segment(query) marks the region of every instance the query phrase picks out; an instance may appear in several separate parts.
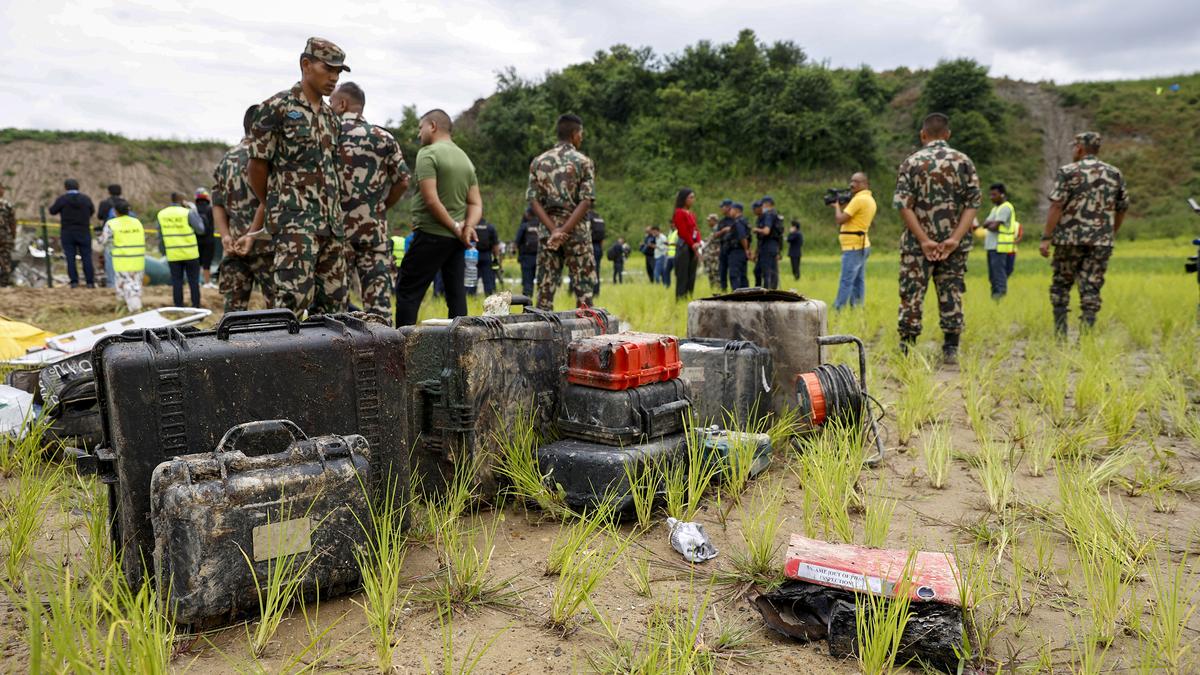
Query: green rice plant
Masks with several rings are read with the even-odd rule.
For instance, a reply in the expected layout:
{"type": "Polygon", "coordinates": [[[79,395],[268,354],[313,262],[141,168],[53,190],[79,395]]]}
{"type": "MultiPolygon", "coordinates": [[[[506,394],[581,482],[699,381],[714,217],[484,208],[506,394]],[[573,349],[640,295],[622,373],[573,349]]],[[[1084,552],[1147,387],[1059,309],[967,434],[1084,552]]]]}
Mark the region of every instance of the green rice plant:
{"type": "Polygon", "coordinates": [[[1114,377],[1111,381],[1109,387],[1096,412],[1100,427],[1106,436],[1109,448],[1117,448],[1128,440],[1133,433],[1137,418],[1145,403],[1144,393],[1126,385],[1121,378],[1114,377]]]}
{"type": "Polygon", "coordinates": [[[1039,525],[1034,527],[1031,534],[1033,550],[1034,566],[1033,570],[1040,580],[1048,580],[1054,569],[1054,547],[1050,532],[1039,525]]]}
{"type": "Polygon", "coordinates": [[[44,464],[45,450],[48,443],[47,434],[52,420],[44,413],[38,416],[28,416],[25,423],[25,434],[19,438],[5,434],[0,434],[0,478],[10,478],[29,470],[35,470],[44,464]]]}
{"type": "Polygon", "coordinates": [[[1161,403],[1170,421],[1173,435],[1188,438],[1194,441],[1200,442],[1200,415],[1193,410],[1190,397],[1186,386],[1180,379],[1163,374],[1160,380],[1162,384],[1159,393],[1161,403]]]}
{"type": "Polygon", "coordinates": [[[637,594],[642,597],[648,598],[652,597],[652,589],[650,583],[650,561],[644,557],[637,557],[627,562],[627,569],[631,578],[634,583],[634,589],[637,594]]]}
{"type": "Polygon", "coordinates": [[[1027,459],[1026,466],[1028,475],[1035,477],[1044,476],[1054,457],[1057,447],[1051,432],[1044,427],[1039,426],[1037,430],[1028,432],[1023,438],[1023,444],[1024,454],[1027,459]]]}
{"type": "Polygon", "coordinates": [[[917,553],[911,551],[889,598],[868,594],[855,595],[856,609],[855,623],[857,656],[863,672],[867,675],[881,675],[894,672],[903,634],[912,614],[910,610],[913,572],[917,553]]]}
{"type": "Polygon", "coordinates": [[[673,462],[664,467],[660,466],[660,477],[666,493],[665,497],[667,514],[682,521],[692,521],[699,510],[704,495],[721,470],[721,465],[710,458],[689,423],[685,428],[686,448],[686,463],[673,462]]]}
{"type": "Polygon", "coordinates": [[[936,489],[941,489],[946,485],[946,481],[949,475],[952,456],[952,448],[949,433],[944,424],[935,424],[925,437],[921,450],[924,459],[927,476],[932,487],[936,489]]]}
{"type": "Polygon", "coordinates": [[[1012,421],[1012,431],[1009,441],[1027,453],[1036,442],[1039,425],[1038,417],[1033,409],[1027,406],[1020,406],[1013,412],[1012,421]]]}
{"type": "Polygon", "coordinates": [[[616,518],[616,509],[619,499],[615,493],[608,493],[590,512],[574,517],[560,525],[558,537],[554,541],[546,563],[544,575],[551,576],[560,574],[575,556],[577,552],[590,546],[598,537],[603,536],[615,530],[616,518]]]}
{"type": "Polygon", "coordinates": [[[1106,661],[1109,645],[1101,643],[1089,638],[1079,636],[1073,627],[1072,632],[1072,641],[1070,671],[1075,675],[1101,675],[1108,672],[1106,661]]]}
{"type": "Polygon", "coordinates": [[[381,672],[389,672],[392,667],[394,648],[392,636],[400,620],[400,615],[411,591],[401,596],[401,585],[406,554],[405,539],[402,528],[406,505],[396,503],[399,498],[399,487],[394,476],[390,476],[381,494],[372,500],[366,484],[360,486],[368,495],[368,522],[358,521],[364,535],[365,542],[355,547],[354,554],[361,574],[364,600],[359,603],[366,615],[368,630],[374,642],[377,664],[381,672]]]}
{"type": "Polygon", "coordinates": [[[109,618],[98,594],[91,588],[84,587],[69,566],[60,571],[42,568],[22,578],[23,594],[7,583],[3,585],[10,598],[19,598],[25,631],[24,639],[29,651],[28,672],[93,673],[104,672],[105,665],[117,658],[121,646],[116,641],[116,631],[110,633],[106,628],[109,618]]]}
{"type": "Polygon", "coordinates": [[[1075,381],[1074,400],[1074,412],[1077,419],[1085,418],[1099,411],[1104,399],[1110,383],[1112,363],[1111,359],[1085,360],[1081,367],[1081,371],[1075,381]]]}
{"type": "MultiPolygon", "coordinates": [[[[252,631],[247,624],[247,637],[251,654],[255,658],[261,657],[283,621],[288,610],[300,598],[301,588],[308,571],[318,558],[314,553],[288,553],[266,561],[267,569],[263,577],[259,577],[256,564],[243,548],[241,553],[253,576],[259,607],[259,618],[252,631]]],[[[277,529],[277,539],[274,543],[277,550],[285,550],[283,529],[277,529]]],[[[290,520],[290,511],[285,507],[281,509],[279,522],[290,520]]],[[[314,528],[320,527],[320,522],[314,528]]]]}
{"type": "MultiPolygon", "coordinates": [[[[752,471],[758,452],[758,446],[753,437],[746,434],[729,439],[727,454],[718,460],[718,473],[722,486],[722,493],[732,496],[733,500],[730,504],[730,508],[739,501],[750,480],[752,471]]],[[[731,416],[727,423],[727,428],[732,427],[736,423],[731,416]]]]}
{"type": "Polygon", "coordinates": [[[1061,529],[1070,539],[1081,559],[1092,556],[1102,560],[1109,557],[1120,561],[1123,573],[1127,578],[1135,575],[1142,560],[1150,549],[1152,542],[1142,538],[1112,502],[1100,493],[1100,487],[1090,480],[1086,469],[1076,464],[1061,466],[1057,473],[1059,489],[1061,529]]]}
{"type": "Polygon", "coordinates": [[[1101,548],[1089,548],[1078,557],[1092,621],[1089,637],[1102,645],[1110,645],[1116,635],[1116,624],[1118,619],[1125,611],[1129,586],[1124,574],[1123,561],[1111,551],[1101,548]]]}
{"type": "Polygon", "coordinates": [[[537,457],[537,448],[541,440],[533,413],[519,410],[515,419],[493,435],[499,450],[495,471],[509,483],[506,489],[508,493],[524,501],[533,503],[549,514],[560,517],[567,511],[564,489],[553,480],[553,476],[542,472],[537,457]]]}
{"type": "Polygon", "coordinates": [[[1014,450],[1006,443],[988,441],[983,443],[980,454],[981,461],[978,470],[978,478],[984,490],[989,508],[993,513],[1002,513],[1008,508],[1011,502],[1014,489],[1014,450]]]}
{"type": "Polygon", "coordinates": [[[48,502],[59,492],[61,471],[58,467],[44,464],[40,466],[29,465],[18,475],[15,489],[0,497],[0,539],[6,546],[4,560],[6,578],[11,585],[17,586],[22,577],[22,570],[48,514],[48,502]]]}
{"type": "Polygon", "coordinates": [[[592,602],[592,595],[603,580],[614,568],[627,547],[628,542],[604,533],[590,541],[590,546],[578,549],[560,572],[551,600],[547,626],[564,635],[574,631],[576,614],[586,605],[598,618],[602,619],[592,602]]]}
{"type": "Polygon", "coordinates": [[[867,499],[864,506],[864,533],[863,542],[866,546],[879,548],[886,545],[892,519],[898,501],[893,498],[886,497],[887,489],[886,481],[881,478],[876,484],[876,488],[867,499]]]}
{"type": "Polygon", "coordinates": [[[484,657],[497,641],[511,626],[504,628],[493,635],[487,642],[480,644],[478,635],[473,637],[462,657],[455,664],[453,625],[453,610],[449,607],[439,607],[437,614],[441,633],[442,651],[441,668],[436,670],[430,665],[427,658],[422,656],[426,674],[439,672],[443,675],[469,675],[475,672],[481,663],[484,657]]]}
{"type": "Polygon", "coordinates": [[[1150,574],[1152,593],[1150,625],[1141,632],[1142,641],[1149,645],[1154,658],[1153,666],[1172,673],[1192,672],[1199,664],[1195,655],[1196,645],[1195,638],[1190,636],[1188,626],[1197,609],[1197,604],[1200,597],[1200,579],[1189,578],[1189,561],[1186,556],[1177,564],[1165,567],[1157,558],[1150,574]]]}
{"type": "Polygon", "coordinates": [[[943,407],[942,396],[945,388],[936,382],[934,372],[928,360],[918,352],[914,351],[907,356],[899,358],[893,362],[893,372],[900,385],[900,390],[896,404],[896,424],[900,443],[907,443],[908,439],[925,423],[935,418],[943,407]]]}
{"type": "Polygon", "coordinates": [[[116,651],[120,656],[120,666],[111,669],[120,672],[158,674],[166,674],[172,659],[176,632],[174,622],[165,610],[165,599],[160,597],[159,592],[149,583],[141,584],[136,593],[122,580],[106,589],[93,585],[90,590],[94,595],[99,596],[109,617],[108,627],[110,634],[114,628],[118,630],[116,651]]]}
{"type": "Polygon", "coordinates": [[[959,549],[955,549],[953,562],[954,578],[958,593],[962,602],[964,627],[962,644],[955,649],[963,663],[981,662],[991,654],[993,641],[1005,625],[1007,613],[998,601],[1002,595],[996,586],[995,581],[999,573],[999,562],[993,559],[978,547],[972,547],[968,556],[964,557],[959,549]]]}
{"type": "Polygon", "coordinates": [[[1090,469],[1087,475],[1089,481],[1102,488],[1114,482],[1121,482],[1128,484],[1127,480],[1121,479],[1121,473],[1133,465],[1139,463],[1139,456],[1130,449],[1115,451],[1098,464],[1094,464],[1089,461],[1081,465],[1090,469]]]}
{"type": "Polygon", "coordinates": [[[828,537],[831,532],[847,544],[853,542],[853,531],[849,514],[851,509],[861,506],[861,499],[857,491],[858,480],[862,470],[863,434],[861,427],[834,421],[827,424],[823,431],[808,438],[802,453],[792,467],[805,492],[813,492],[813,503],[817,507],[824,537],[828,537]]]}
{"type": "Polygon", "coordinates": [[[503,515],[503,510],[497,510],[490,523],[484,523],[478,529],[466,528],[459,518],[445,523],[434,542],[443,569],[439,571],[432,597],[440,609],[450,608],[465,611],[488,604],[503,605],[509,604],[511,593],[508,581],[497,582],[493,580],[491,566],[495,548],[495,534],[503,515]]]}
{"type": "Polygon", "coordinates": [[[1037,387],[1034,391],[1035,399],[1052,423],[1060,423],[1064,421],[1065,415],[1066,397],[1069,384],[1069,364],[1063,359],[1040,360],[1038,367],[1033,369],[1033,381],[1037,382],[1037,387]]]}
{"type": "Polygon", "coordinates": [[[964,401],[969,423],[978,440],[984,442],[992,436],[992,414],[995,408],[995,404],[985,389],[986,384],[966,378],[963,385],[964,401]]]}
{"type": "Polygon", "coordinates": [[[783,544],[777,541],[781,524],[780,513],[783,499],[782,486],[777,485],[759,486],[749,503],[742,508],[740,522],[743,547],[734,549],[730,556],[734,579],[743,582],[747,582],[769,587],[775,585],[782,580],[782,568],[776,560],[783,544]]]}
{"type": "Polygon", "coordinates": [[[624,469],[639,530],[647,530],[652,524],[653,509],[658,498],[663,476],[658,467],[653,463],[646,462],[633,465],[626,463],[624,469]]]}
{"type": "Polygon", "coordinates": [[[104,574],[112,569],[115,562],[109,539],[109,507],[107,487],[93,477],[88,478],[77,476],[75,492],[83,497],[80,508],[84,514],[86,526],[84,532],[86,538],[81,547],[83,556],[88,562],[87,566],[88,574],[93,584],[102,583],[104,574]]]}

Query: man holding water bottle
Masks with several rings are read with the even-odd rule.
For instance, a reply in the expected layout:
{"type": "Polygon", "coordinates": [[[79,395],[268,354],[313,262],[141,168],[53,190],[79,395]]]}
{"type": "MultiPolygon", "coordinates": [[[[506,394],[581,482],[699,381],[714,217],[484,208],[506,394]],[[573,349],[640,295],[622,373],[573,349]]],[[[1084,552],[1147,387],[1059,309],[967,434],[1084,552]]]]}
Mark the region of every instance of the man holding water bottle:
{"type": "Polygon", "coordinates": [[[396,327],[416,324],[421,302],[438,271],[442,273],[449,319],[467,314],[466,300],[464,251],[479,240],[474,230],[482,215],[482,202],[474,166],[467,154],[452,141],[450,116],[439,108],[426,113],[420,120],[419,135],[422,146],[416,156],[415,171],[418,188],[411,210],[414,235],[401,263],[396,284],[396,327]]]}

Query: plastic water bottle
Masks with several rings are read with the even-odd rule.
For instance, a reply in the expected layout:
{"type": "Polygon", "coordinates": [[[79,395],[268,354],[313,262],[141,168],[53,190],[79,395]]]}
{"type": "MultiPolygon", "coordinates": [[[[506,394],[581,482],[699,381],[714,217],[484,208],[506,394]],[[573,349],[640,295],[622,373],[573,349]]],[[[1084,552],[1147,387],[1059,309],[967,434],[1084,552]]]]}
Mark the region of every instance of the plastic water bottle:
{"type": "Polygon", "coordinates": [[[473,243],[464,253],[465,265],[464,282],[464,286],[469,289],[474,289],[477,284],[478,274],[479,252],[473,243]]]}

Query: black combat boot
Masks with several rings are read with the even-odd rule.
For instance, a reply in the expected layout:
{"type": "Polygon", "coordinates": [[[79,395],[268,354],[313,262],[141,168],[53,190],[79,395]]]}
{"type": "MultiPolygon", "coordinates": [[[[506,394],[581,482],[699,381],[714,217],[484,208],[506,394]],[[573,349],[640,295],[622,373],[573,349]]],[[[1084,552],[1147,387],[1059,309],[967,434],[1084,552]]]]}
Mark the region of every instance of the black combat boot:
{"type": "Polygon", "coordinates": [[[1081,314],[1080,327],[1081,334],[1090,333],[1094,327],[1096,319],[1096,315],[1086,314],[1081,314]]]}
{"type": "Polygon", "coordinates": [[[907,335],[901,334],[900,339],[899,346],[901,354],[907,356],[911,350],[915,348],[917,340],[917,335],[907,335]]]}
{"type": "Polygon", "coordinates": [[[958,354],[960,333],[945,333],[942,351],[942,362],[947,365],[956,365],[958,362],[958,354]]]}
{"type": "Polygon", "coordinates": [[[1055,309],[1054,314],[1054,327],[1057,338],[1065,339],[1068,334],[1067,311],[1055,309]]]}

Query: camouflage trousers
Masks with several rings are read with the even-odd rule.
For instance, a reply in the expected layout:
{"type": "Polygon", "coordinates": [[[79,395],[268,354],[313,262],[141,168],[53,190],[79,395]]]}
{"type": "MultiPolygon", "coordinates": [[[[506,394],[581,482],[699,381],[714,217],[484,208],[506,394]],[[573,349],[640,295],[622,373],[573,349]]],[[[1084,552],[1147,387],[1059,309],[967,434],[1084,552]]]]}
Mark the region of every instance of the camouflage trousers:
{"type": "Polygon", "coordinates": [[[273,234],[273,277],[274,307],[291,309],[298,316],[307,311],[309,315],[328,314],[345,311],[348,299],[347,264],[343,239],[290,229],[273,234]]]}
{"type": "Polygon", "coordinates": [[[922,331],[923,303],[931,276],[937,292],[941,328],[944,333],[951,334],[961,333],[964,327],[963,304],[962,296],[965,291],[965,275],[967,267],[968,250],[958,248],[946,259],[934,262],[927,259],[919,249],[902,248],[899,277],[899,293],[900,299],[898,331],[902,337],[917,337],[922,331]]]}
{"type": "Polygon", "coordinates": [[[1101,307],[1101,291],[1112,250],[1110,246],[1072,245],[1055,245],[1052,261],[1053,275],[1049,293],[1054,315],[1064,321],[1068,310],[1072,285],[1077,285],[1080,298],[1081,319],[1088,324],[1093,323],[1101,307]]]}
{"type": "Polygon", "coordinates": [[[6,287],[12,285],[12,273],[14,265],[13,257],[14,247],[14,239],[11,230],[6,226],[0,224],[0,287],[6,287]]]}
{"type": "MultiPolygon", "coordinates": [[[[593,249],[590,238],[590,227],[582,222],[577,224],[567,239],[555,250],[551,250],[544,244],[549,240],[550,234],[543,224],[538,224],[540,245],[537,254],[537,308],[547,310],[553,310],[554,296],[562,282],[562,271],[565,264],[572,279],[572,287],[576,296],[577,306],[588,306],[592,305],[596,271],[593,249]]],[[[566,216],[553,216],[557,227],[566,221],[566,216]]]]}
{"type": "Polygon", "coordinates": [[[716,240],[707,242],[702,254],[702,263],[710,284],[711,289],[716,290],[720,288],[720,271],[719,267],[720,263],[720,248],[716,240]]]}
{"type": "Polygon", "coordinates": [[[353,275],[357,277],[364,311],[391,319],[392,282],[391,273],[392,259],[389,242],[363,238],[348,243],[346,249],[352,260],[350,266],[353,275]]]}
{"type": "Polygon", "coordinates": [[[254,284],[258,284],[260,292],[264,295],[268,307],[273,305],[272,280],[272,267],[274,260],[274,253],[268,248],[256,246],[244,257],[233,256],[227,251],[222,259],[218,269],[219,288],[224,298],[224,312],[244,311],[248,308],[254,284]]]}
{"type": "Polygon", "coordinates": [[[136,313],[142,311],[142,293],[143,272],[114,272],[115,282],[114,286],[117,297],[124,301],[129,312],[136,313]]]}

